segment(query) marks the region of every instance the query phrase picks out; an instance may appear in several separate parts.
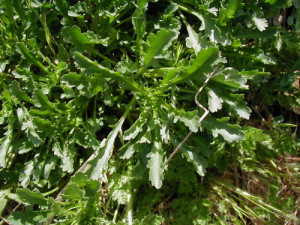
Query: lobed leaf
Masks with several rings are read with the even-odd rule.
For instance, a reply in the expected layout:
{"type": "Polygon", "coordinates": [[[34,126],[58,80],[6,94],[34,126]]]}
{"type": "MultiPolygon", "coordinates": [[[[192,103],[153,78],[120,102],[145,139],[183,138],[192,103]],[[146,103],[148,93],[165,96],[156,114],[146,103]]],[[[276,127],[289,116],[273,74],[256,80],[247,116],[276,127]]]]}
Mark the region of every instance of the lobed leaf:
{"type": "Polygon", "coordinates": [[[160,189],[162,185],[164,168],[163,154],[162,147],[162,143],[157,139],[155,140],[154,141],[151,150],[151,151],[147,156],[149,159],[147,166],[149,169],[149,181],[150,179],[152,185],[158,189],[160,189]]]}
{"type": "Polygon", "coordinates": [[[212,64],[217,60],[219,52],[217,48],[211,47],[207,49],[201,49],[196,58],[191,64],[189,68],[187,69],[185,73],[181,74],[173,79],[169,82],[169,85],[172,85],[184,82],[188,79],[192,79],[198,77],[198,78],[205,73],[207,73],[212,70],[211,69],[212,64]]]}
{"type": "Polygon", "coordinates": [[[208,116],[202,123],[201,125],[211,131],[214,137],[218,137],[220,134],[226,141],[231,142],[238,141],[242,140],[244,136],[242,131],[241,130],[240,126],[227,123],[227,122],[229,119],[228,117],[224,117],[219,119],[213,118],[215,117],[208,116]]]}
{"type": "Polygon", "coordinates": [[[36,129],[36,126],[34,125],[32,116],[30,115],[26,109],[19,108],[17,109],[17,113],[19,120],[19,121],[22,125],[21,130],[25,130],[26,134],[28,138],[34,145],[35,146],[39,146],[42,142],[42,140],[36,129]]]}
{"type": "Polygon", "coordinates": [[[139,133],[143,131],[143,127],[147,121],[147,113],[145,116],[142,112],[140,116],[130,128],[124,132],[123,139],[127,141],[135,138],[139,133]]]}
{"type": "Polygon", "coordinates": [[[123,115],[117,123],[114,128],[109,134],[106,139],[104,143],[104,146],[99,149],[99,150],[95,152],[94,156],[92,156],[92,158],[88,160],[90,167],[87,171],[87,173],[90,178],[95,180],[101,178],[103,174],[103,170],[104,171],[107,169],[108,163],[113,151],[114,145],[115,140],[118,134],[121,130],[123,124],[128,114],[135,102],[135,99],[133,98],[126,108],[126,110],[123,115]]]}
{"type": "Polygon", "coordinates": [[[15,80],[9,85],[11,94],[20,100],[22,100],[28,102],[32,104],[34,104],[34,101],[30,99],[30,98],[26,93],[25,91],[21,90],[19,83],[15,80]]]}
{"type": "Polygon", "coordinates": [[[192,163],[195,168],[197,172],[200,176],[204,176],[206,172],[206,169],[208,165],[205,159],[196,152],[183,147],[182,146],[181,150],[188,161],[192,163]]]}
{"type": "Polygon", "coordinates": [[[66,0],[54,0],[55,5],[59,12],[60,11],[64,17],[67,17],[68,15],[68,6],[66,0]]]}
{"type": "Polygon", "coordinates": [[[63,142],[63,149],[60,145],[59,141],[56,139],[55,139],[53,144],[52,149],[54,153],[57,157],[61,159],[61,163],[60,167],[61,167],[63,171],[66,171],[70,173],[73,172],[73,168],[74,158],[73,160],[75,153],[73,152],[73,148],[71,144],[67,143],[67,140],[64,144],[63,142]]]}
{"type": "Polygon", "coordinates": [[[84,46],[90,44],[90,41],[86,33],[84,34],[81,33],[81,29],[77,26],[73,25],[75,26],[70,27],[68,26],[63,28],[62,31],[62,35],[63,37],[65,42],[74,44],[76,48],[77,47],[80,48],[84,48],[84,46]]]}
{"type": "Polygon", "coordinates": [[[52,103],[51,103],[47,97],[42,91],[43,90],[37,89],[35,89],[33,93],[33,99],[35,102],[35,104],[36,106],[45,110],[54,111],[56,110],[52,103]]]}
{"type": "Polygon", "coordinates": [[[186,112],[184,109],[178,110],[173,109],[175,110],[173,111],[175,115],[173,123],[174,122],[175,124],[178,120],[184,123],[186,127],[187,127],[193,132],[197,132],[198,130],[199,125],[198,123],[200,118],[199,118],[198,114],[198,110],[190,111],[186,112]]]}
{"type": "Polygon", "coordinates": [[[17,49],[20,54],[28,61],[37,66],[43,70],[45,70],[45,69],[44,65],[40,62],[30,50],[26,47],[24,43],[22,43],[18,42],[17,44],[16,42],[17,49]]]}
{"type": "Polygon", "coordinates": [[[209,45],[207,41],[206,41],[204,37],[202,37],[197,33],[194,30],[188,23],[187,25],[187,29],[189,36],[186,40],[186,46],[189,48],[193,48],[195,52],[196,56],[197,55],[199,51],[203,48],[205,49],[209,47],[209,45]]]}
{"type": "Polygon", "coordinates": [[[82,198],[84,194],[82,190],[81,190],[77,184],[72,182],[72,183],[69,184],[65,190],[63,196],[64,199],[73,200],[78,200],[82,198]]]}
{"type": "Polygon", "coordinates": [[[268,27],[268,24],[266,19],[264,18],[260,18],[255,15],[253,15],[252,19],[254,23],[258,29],[259,31],[263,31],[267,29],[265,28],[268,27]]]}
{"type": "MultiPolygon", "coordinates": [[[[212,89],[211,88],[208,92],[208,106],[209,110],[213,113],[218,111],[218,110],[222,109],[222,105],[224,101],[223,100],[219,95],[216,90],[212,89]]],[[[222,93],[219,94],[222,95],[222,93]]]]}
{"type": "Polygon", "coordinates": [[[144,59],[144,63],[141,69],[138,73],[139,74],[140,74],[150,66],[152,61],[154,57],[159,55],[163,52],[161,51],[168,49],[169,47],[176,38],[177,37],[177,33],[171,30],[161,29],[156,35],[152,33],[150,34],[148,39],[149,41],[149,47],[146,51],[144,59]]]}
{"type": "Polygon", "coordinates": [[[9,151],[10,153],[11,148],[12,136],[13,135],[12,126],[9,126],[8,130],[5,133],[5,137],[1,138],[0,141],[0,167],[6,168],[7,164],[7,159],[6,161],[9,151]]]}
{"type": "Polygon", "coordinates": [[[120,153],[119,154],[121,159],[130,159],[134,153],[139,151],[143,149],[144,145],[145,144],[139,143],[136,142],[138,141],[133,141],[129,142],[121,148],[119,150],[120,153]]]}
{"type": "Polygon", "coordinates": [[[234,112],[240,117],[245,119],[249,119],[251,111],[252,110],[248,107],[246,102],[244,100],[243,102],[244,95],[242,94],[228,94],[223,97],[224,101],[228,106],[230,110],[234,112]]]}
{"type": "Polygon", "coordinates": [[[19,188],[16,193],[17,197],[24,202],[31,205],[35,205],[36,204],[41,206],[45,206],[47,205],[47,201],[45,197],[40,193],[32,191],[26,188],[21,189],[19,188]]]}

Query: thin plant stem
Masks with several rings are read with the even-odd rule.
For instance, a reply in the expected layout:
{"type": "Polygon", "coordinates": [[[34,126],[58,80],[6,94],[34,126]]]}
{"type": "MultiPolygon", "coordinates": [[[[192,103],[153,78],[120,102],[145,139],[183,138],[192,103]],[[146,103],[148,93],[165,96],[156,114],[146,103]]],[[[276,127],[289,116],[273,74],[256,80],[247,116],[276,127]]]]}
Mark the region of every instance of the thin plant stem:
{"type": "MultiPolygon", "coordinates": [[[[209,74],[207,78],[204,82],[202,86],[199,89],[195,96],[195,102],[200,108],[204,110],[204,114],[201,117],[198,122],[198,125],[202,124],[201,123],[206,117],[209,113],[209,110],[204,107],[198,100],[199,95],[203,90],[211,78],[215,73],[218,68],[218,66],[217,66],[212,73],[209,74]]],[[[170,155],[166,162],[165,161],[165,165],[167,165],[173,157],[177,154],[180,149],[189,138],[193,132],[191,130],[180,143],[170,155]]]]}

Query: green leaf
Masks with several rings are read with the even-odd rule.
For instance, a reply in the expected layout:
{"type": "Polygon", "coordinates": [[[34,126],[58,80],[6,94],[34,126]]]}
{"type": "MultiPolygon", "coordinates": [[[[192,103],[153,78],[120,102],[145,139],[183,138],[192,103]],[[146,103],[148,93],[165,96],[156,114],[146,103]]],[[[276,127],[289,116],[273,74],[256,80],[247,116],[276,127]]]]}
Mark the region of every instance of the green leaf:
{"type": "Polygon", "coordinates": [[[231,39],[232,39],[227,27],[221,27],[221,28],[217,26],[215,19],[214,20],[211,14],[205,14],[202,18],[202,23],[203,23],[200,29],[200,31],[203,26],[205,29],[205,36],[209,38],[211,42],[218,44],[218,43],[224,46],[229,45],[232,43],[231,39]]]}
{"type": "Polygon", "coordinates": [[[17,49],[18,51],[24,58],[25,59],[33,64],[37,66],[43,70],[45,70],[45,68],[43,64],[37,59],[36,58],[34,54],[26,47],[24,43],[22,43],[18,42],[17,44],[16,42],[17,49]]]}
{"type": "Polygon", "coordinates": [[[47,159],[44,167],[43,175],[45,179],[48,179],[50,175],[51,171],[52,171],[56,168],[58,159],[56,158],[58,157],[52,156],[51,157],[47,159]]]}
{"type": "Polygon", "coordinates": [[[224,89],[227,85],[227,87],[236,89],[241,88],[242,85],[241,84],[239,81],[240,80],[230,79],[227,75],[227,77],[223,74],[218,74],[214,76],[211,79],[210,83],[208,85],[210,86],[212,84],[219,83],[215,85],[217,86],[224,85],[224,89]]]}
{"type": "Polygon", "coordinates": [[[0,194],[0,215],[2,215],[7,205],[8,201],[7,197],[1,193],[0,194]]]}
{"type": "Polygon", "coordinates": [[[196,152],[188,149],[189,148],[186,148],[182,147],[181,150],[188,161],[192,163],[195,168],[197,172],[200,176],[204,176],[206,172],[206,169],[208,165],[205,159],[196,152]]]}
{"type": "Polygon", "coordinates": [[[186,41],[187,48],[188,47],[193,48],[195,52],[196,56],[201,49],[201,46],[199,42],[199,34],[198,34],[194,31],[190,25],[188,25],[187,28],[189,36],[186,41]]]}
{"type": "Polygon", "coordinates": [[[99,149],[100,148],[100,144],[98,140],[97,139],[96,135],[92,133],[89,131],[86,132],[86,136],[85,138],[88,143],[88,147],[90,147],[95,150],[99,149]]]}
{"type": "Polygon", "coordinates": [[[37,204],[37,205],[41,206],[45,206],[47,205],[47,201],[44,196],[40,193],[36,192],[34,192],[26,188],[25,189],[21,189],[19,188],[16,193],[19,199],[28,204],[33,205],[37,204]]]}
{"type": "Polygon", "coordinates": [[[42,6],[42,3],[38,0],[31,0],[31,2],[30,2],[32,7],[37,8],[38,8],[42,6]]]}
{"type": "Polygon", "coordinates": [[[147,122],[147,118],[148,114],[144,115],[142,112],[139,117],[135,122],[129,129],[124,132],[123,139],[126,140],[130,140],[135,138],[139,133],[143,131],[143,127],[146,122],[147,122]]]}
{"type": "Polygon", "coordinates": [[[121,148],[119,150],[119,155],[120,159],[130,159],[135,152],[139,152],[139,151],[143,150],[144,144],[140,143],[137,143],[137,141],[130,141],[121,148]]]}
{"type": "Polygon", "coordinates": [[[94,77],[90,78],[92,79],[90,80],[94,95],[95,94],[99,93],[97,92],[101,92],[105,89],[104,88],[106,81],[104,77],[103,77],[99,74],[95,74],[94,77]]]}
{"type": "Polygon", "coordinates": [[[167,73],[164,77],[164,78],[161,82],[161,86],[163,87],[168,85],[170,81],[174,79],[174,78],[180,74],[179,71],[173,70],[171,70],[171,71],[167,73]]]}
{"type": "Polygon", "coordinates": [[[253,15],[252,19],[257,28],[261,31],[267,30],[266,29],[267,26],[268,28],[268,23],[266,19],[264,18],[260,18],[255,15],[253,15]]]}
{"type": "Polygon", "coordinates": [[[9,224],[18,225],[35,225],[41,223],[42,223],[52,216],[54,215],[54,213],[50,211],[32,211],[20,212],[16,211],[18,212],[13,212],[12,216],[9,217],[8,220],[11,223],[9,224]]]}
{"type": "Polygon", "coordinates": [[[173,111],[175,116],[173,121],[175,124],[178,120],[184,123],[186,127],[187,127],[193,132],[197,132],[198,130],[199,125],[198,123],[200,118],[199,118],[198,114],[198,110],[191,111],[187,112],[183,109],[177,110],[174,109],[173,111]]]}
{"type": "Polygon", "coordinates": [[[240,117],[245,119],[249,119],[251,111],[251,110],[248,106],[247,108],[247,103],[243,101],[244,95],[242,94],[225,94],[223,98],[225,103],[227,104],[230,110],[234,112],[240,117]]]}
{"type": "Polygon", "coordinates": [[[85,73],[90,74],[99,74],[107,78],[112,78],[125,83],[129,86],[131,90],[133,90],[146,94],[146,92],[134,81],[128,78],[121,75],[120,73],[111,71],[108,69],[99,65],[96,61],[92,61],[84,56],[78,52],[74,52],[74,57],[79,68],[83,70],[85,73]]]}
{"type": "Polygon", "coordinates": [[[238,125],[233,125],[226,122],[230,119],[228,117],[224,117],[219,119],[213,118],[215,117],[208,116],[202,123],[201,125],[209,130],[211,130],[214,137],[216,137],[220,135],[227,141],[230,142],[239,141],[243,139],[244,137],[243,133],[238,125]]]}
{"type": "Polygon", "coordinates": [[[148,40],[150,45],[146,52],[144,59],[144,63],[142,67],[138,73],[136,74],[140,74],[146,70],[151,64],[151,63],[155,56],[157,56],[161,54],[163,50],[167,50],[172,43],[176,38],[177,36],[176,32],[175,32],[171,30],[161,29],[156,35],[152,33],[149,36],[148,40]]]}
{"type": "Polygon", "coordinates": [[[107,169],[108,163],[113,151],[114,145],[115,140],[118,134],[121,130],[124,122],[128,114],[133,106],[135,102],[135,98],[133,98],[129,104],[127,106],[126,110],[123,115],[117,123],[114,128],[109,134],[106,140],[105,141],[104,146],[99,149],[99,150],[95,152],[93,158],[89,161],[87,162],[90,164],[90,168],[88,169],[87,173],[90,178],[95,180],[101,178],[103,174],[103,172],[107,169]]]}
{"type": "Polygon", "coordinates": [[[239,145],[239,149],[242,154],[250,157],[255,158],[256,150],[259,148],[258,145],[267,148],[269,152],[269,150],[274,149],[273,142],[271,136],[267,134],[262,130],[252,127],[245,126],[244,128],[243,126],[243,130],[245,137],[238,145],[239,145]]]}
{"type": "Polygon", "coordinates": [[[269,54],[266,54],[260,51],[259,51],[255,54],[255,58],[262,62],[263,63],[269,65],[275,65],[277,61],[276,58],[275,58],[269,54]]]}
{"type": "Polygon", "coordinates": [[[138,0],[137,3],[137,8],[133,15],[132,16],[132,21],[134,28],[134,29],[138,36],[140,36],[144,33],[145,29],[146,18],[145,17],[145,13],[147,9],[148,5],[148,0],[138,0]]]}
{"type": "Polygon", "coordinates": [[[156,24],[155,25],[155,29],[161,30],[162,29],[171,30],[178,34],[179,36],[179,30],[180,32],[181,25],[180,21],[178,17],[175,17],[174,12],[179,8],[174,4],[170,4],[165,10],[162,16],[162,19],[156,24]]]}
{"type": "Polygon", "coordinates": [[[35,105],[40,108],[45,109],[43,110],[55,111],[55,107],[53,105],[49,100],[46,95],[42,92],[43,91],[39,89],[35,89],[33,93],[33,98],[35,102],[35,105]]]}
{"type": "Polygon", "coordinates": [[[28,138],[34,145],[35,146],[39,146],[42,142],[42,140],[37,132],[36,127],[33,122],[33,119],[25,108],[19,108],[17,109],[17,113],[19,120],[19,121],[22,125],[21,130],[25,130],[26,134],[28,138]]]}
{"type": "Polygon", "coordinates": [[[238,73],[242,75],[242,77],[243,77],[249,80],[251,80],[255,78],[257,76],[269,76],[272,74],[269,72],[262,72],[257,70],[254,70],[250,71],[242,71],[238,73]]]}
{"type": "MultiPolygon", "coordinates": [[[[211,89],[208,92],[208,103],[209,109],[212,113],[216,112],[221,109],[222,109],[222,105],[224,101],[223,100],[220,96],[219,98],[219,93],[218,94],[217,90],[211,89]]],[[[223,94],[221,93],[220,93],[221,96],[223,94]]]]}
{"type": "Polygon", "coordinates": [[[72,182],[72,183],[69,184],[65,190],[63,196],[64,199],[73,200],[79,200],[84,196],[84,192],[81,190],[77,184],[72,182]]]}
{"type": "Polygon", "coordinates": [[[220,25],[225,26],[228,21],[233,18],[234,18],[234,15],[241,6],[242,2],[241,0],[229,0],[228,7],[226,8],[222,8],[220,11],[219,17],[219,21],[220,25]]]}
{"type": "Polygon", "coordinates": [[[56,8],[59,10],[57,11],[60,11],[64,17],[68,17],[68,6],[66,0],[54,0],[56,8]]]}
{"type": "Polygon", "coordinates": [[[32,160],[27,162],[26,161],[23,174],[20,175],[20,181],[22,181],[21,184],[24,188],[25,187],[29,184],[31,175],[32,175],[34,168],[34,161],[32,160]]]}
{"type": "Polygon", "coordinates": [[[24,101],[28,102],[32,104],[34,104],[34,100],[33,102],[28,95],[27,95],[25,91],[21,90],[21,89],[18,82],[15,80],[9,85],[11,94],[17,98],[24,101]]]}
{"type": "Polygon", "coordinates": [[[77,87],[78,89],[82,89],[82,87],[86,87],[88,84],[88,80],[87,76],[79,74],[72,72],[63,76],[62,79],[61,79],[63,83],[65,83],[67,87],[77,87]]]}
{"type": "Polygon", "coordinates": [[[149,181],[150,179],[152,185],[158,189],[160,189],[162,185],[164,168],[163,153],[162,147],[162,143],[156,137],[156,140],[154,140],[151,150],[151,151],[147,156],[149,159],[147,166],[149,169],[149,181]]]}
{"type": "Polygon", "coordinates": [[[13,136],[13,125],[11,122],[9,126],[8,125],[8,130],[4,133],[5,137],[1,138],[0,141],[0,167],[6,168],[7,164],[7,158],[8,154],[11,150],[12,147],[11,144],[13,136]]]}
{"type": "Polygon", "coordinates": [[[196,58],[191,64],[191,66],[187,69],[185,73],[178,76],[173,79],[169,82],[169,85],[173,85],[176,84],[181,83],[188,79],[192,79],[196,77],[201,77],[204,73],[208,73],[211,69],[211,65],[215,62],[218,57],[219,50],[216,48],[211,47],[207,49],[201,49],[196,58]]]}
{"type": "Polygon", "coordinates": [[[77,184],[79,187],[83,187],[87,185],[88,181],[88,179],[86,175],[80,172],[78,173],[76,173],[71,179],[72,182],[77,184]]]}
{"type": "Polygon", "coordinates": [[[59,204],[58,202],[53,199],[54,198],[49,197],[49,199],[48,200],[51,205],[52,209],[53,209],[52,211],[55,216],[60,216],[64,217],[69,216],[75,216],[75,213],[77,213],[68,209],[66,209],[59,204]]]}
{"type": "Polygon", "coordinates": [[[0,59],[0,73],[4,72],[4,71],[6,67],[6,65],[10,64],[9,63],[9,60],[4,60],[0,59]]]}
{"type": "Polygon", "coordinates": [[[196,56],[199,52],[203,47],[204,49],[209,47],[209,45],[207,41],[193,30],[193,28],[188,24],[187,23],[187,28],[189,36],[186,40],[186,46],[189,48],[193,48],[195,52],[196,56]]]}
{"type": "Polygon", "coordinates": [[[73,26],[71,27],[67,26],[62,29],[62,35],[64,39],[65,42],[74,44],[77,47],[84,48],[84,46],[90,44],[89,38],[88,37],[86,33],[84,34],[81,33],[81,29],[77,26],[73,26]]]}
{"type": "Polygon", "coordinates": [[[74,156],[75,154],[73,145],[68,143],[67,142],[63,143],[63,148],[61,148],[60,144],[57,139],[55,139],[53,145],[52,149],[55,155],[59,157],[60,158],[62,163],[61,163],[60,167],[61,167],[63,171],[66,171],[70,173],[73,172],[74,156]]]}

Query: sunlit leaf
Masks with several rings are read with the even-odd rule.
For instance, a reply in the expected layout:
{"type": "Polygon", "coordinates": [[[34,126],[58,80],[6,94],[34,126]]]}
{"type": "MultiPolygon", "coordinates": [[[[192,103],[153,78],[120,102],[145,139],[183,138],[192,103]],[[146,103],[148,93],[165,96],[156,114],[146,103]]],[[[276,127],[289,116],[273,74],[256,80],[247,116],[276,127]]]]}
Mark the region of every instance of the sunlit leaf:
{"type": "Polygon", "coordinates": [[[103,147],[96,151],[95,157],[89,161],[90,167],[87,172],[88,176],[92,179],[98,179],[103,176],[103,171],[107,170],[108,162],[113,152],[114,144],[115,140],[118,134],[121,130],[124,122],[128,114],[135,102],[135,99],[132,99],[130,103],[128,105],[123,115],[117,123],[114,128],[109,134],[106,139],[103,147]]]}
{"type": "Polygon", "coordinates": [[[0,167],[4,167],[5,168],[7,164],[6,160],[8,155],[9,150],[11,149],[12,135],[13,133],[11,128],[9,128],[5,133],[6,136],[0,139],[0,167]]]}
{"type": "Polygon", "coordinates": [[[196,152],[188,149],[189,148],[182,148],[183,153],[189,162],[191,162],[195,168],[197,172],[200,176],[204,176],[206,172],[206,169],[208,165],[205,159],[196,152]]]}
{"type": "Polygon", "coordinates": [[[129,140],[134,139],[142,130],[143,132],[143,127],[144,125],[147,121],[147,115],[145,115],[141,114],[140,116],[130,128],[124,132],[123,140],[129,140]]]}
{"type": "Polygon", "coordinates": [[[47,97],[40,89],[36,89],[33,94],[33,99],[35,100],[35,104],[37,107],[41,107],[42,108],[45,110],[55,110],[55,108],[52,103],[51,103],[47,97]]]}
{"type": "Polygon", "coordinates": [[[150,179],[152,185],[159,189],[161,188],[163,179],[164,165],[163,156],[162,143],[157,140],[156,139],[153,143],[151,150],[151,151],[147,156],[149,159],[147,166],[149,169],[149,181],[150,179]]]}
{"type": "Polygon", "coordinates": [[[188,79],[196,78],[200,78],[203,74],[208,72],[211,71],[211,67],[212,65],[218,57],[218,49],[216,48],[211,47],[207,49],[201,49],[201,50],[198,54],[196,59],[195,60],[191,62],[191,65],[183,74],[176,77],[169,82],[169,85],[176,84],[186,81],[188,79]]]}
{"type": "Polygon", "coordinates": [[[196,110],[187,112],[182,109],[180,110],[174,110],[175,115],[174,120],[175,124],[178,120],[184,123],[191,131],[196,132],[197,132],[199,125],[198,123],[200,118],[198,115],[198,111],[196,110]]]}
{"type": "Polygon", "coordinates": [[[208,99],[209,110],[213,113],[213,112],[217,112],[218,110],[222,109],[222,105],[224,101],[223,100],[219,95],[222,95],[222,93],[218,94],[213,90],[209,90],[208,95],[209,98],[208,99]]]}
{"type": "Polygon", "coordinates": [[[264,18],[260,18],[255,15],[252,17],[252,19],[256,26],[260,31],[264,31],[268,25],[267,20],[264,18]]]}
{"type": "Polygon", "coordinates": [[[232,111],[240,117],[245,119],[249,119],[251,111],[251,110],[248,106],[247,108],[247,104],[243,99],[244,96],[241,94],[242,95],[234,94],[228,94],[223,98],[225,103],[226,103],[231,111],[232,111]]]}
{"type": "Polygon", "coordinates": [[[236,125],[231,125],[233,124],[228,123],[229,118],[223,117],[225,118],[217,119],[216,118],[209,116],[211,117],[208,117],[203,121],[201,125],[211,131],[214,137],[218,137],[220,135],[227,141],[229,142],[238,141],[242,140],[244,136],[242,131],[241,130],[240,126],[236,125]]]}
{"type": "Polygon", "coordinates": [[[171,30],[161,29],[156,35],[152,33],[149,36],[149,47],[146,51],[146,53],[144,61],[143,70],[148,68],[151,64],[152,61],[154,57],[160,55],[162,51],[167,49],[172,43],[176,37],[177,36],[175,32],[171,30]]]}
{"type": "Polygon", "coordinates": [[[21,89],[17,81],[14,80],[10,85],[11,94],[16,97],[24,101],[28,102],[32,104],[34,104],[34,100],[33,102],[30,97],[27,95],[25,91],[21,90],[21,89]]]}
{"type": "Polygon", "coordinates": [[[33,64],[37,66],[43,70],[45,70],[45,67],[44,66],[36,57],[25,45],[24,43],[17,43],[17,45],[16,43],[17,49],[22,56],[27,60],[33,64]]]}

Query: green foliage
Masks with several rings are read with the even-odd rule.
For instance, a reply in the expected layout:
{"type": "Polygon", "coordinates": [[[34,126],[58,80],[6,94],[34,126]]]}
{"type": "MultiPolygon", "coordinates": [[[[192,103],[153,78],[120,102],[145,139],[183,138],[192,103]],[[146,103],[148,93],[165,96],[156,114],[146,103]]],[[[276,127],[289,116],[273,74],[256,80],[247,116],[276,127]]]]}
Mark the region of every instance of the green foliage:
{"type": "Polygon", "coordinates": [[[297,186],[299,182],[299,175],[292,179],[287,173],[297,174],[298,169],[287,169],[288,165],[278,165],[282,156],[298,154],[296,117],[291,110],[299,107],[299,88],[292,86],[299,73],[299,1],[250,1],[244,4],[241,0],[207,1],[172,1],[146,0],[76,1],[54,0],[45,1],[3,0],[0,4],[0,168],[0,225],[7,221],[12,224],[166,224],[245,224],[249,221],[263,222],[275,220],[280,224],[285,220],[297,221],[296,191],[289,195],[282,205],[279,197],[284,182],[297,186]],[[247,175],[250,184],[256,177],[270,190],[261,197],[255,196],[245,179],[247,175]],[[207,107],[210,115],[202,114],[207,107]],[[177,146],[181,146],[180,150],[174,152],[177,146]]]}

